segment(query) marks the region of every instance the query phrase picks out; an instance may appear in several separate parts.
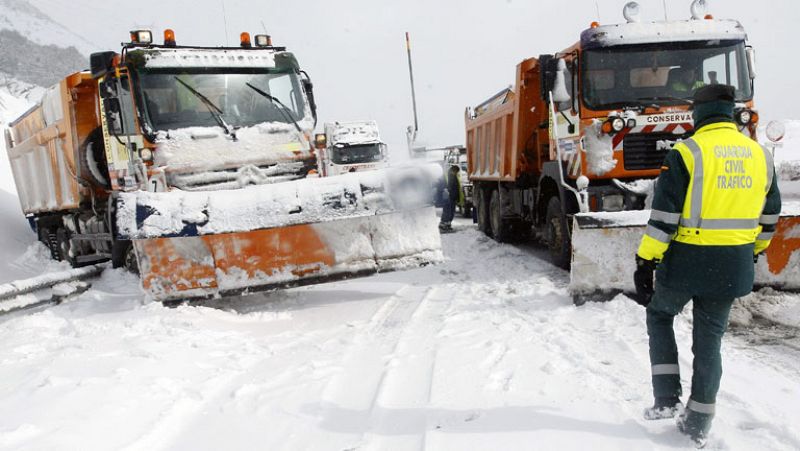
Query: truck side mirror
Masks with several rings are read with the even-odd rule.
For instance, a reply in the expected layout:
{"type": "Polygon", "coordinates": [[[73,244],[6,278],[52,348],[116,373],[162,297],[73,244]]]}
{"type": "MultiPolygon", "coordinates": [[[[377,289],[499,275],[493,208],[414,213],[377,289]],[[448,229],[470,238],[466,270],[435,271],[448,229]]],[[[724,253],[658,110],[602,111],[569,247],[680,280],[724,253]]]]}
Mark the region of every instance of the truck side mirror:
{"type": "Polygon", "coordinates": [[[566,103],[571,101],[571,97],[567,89],[566,78],[569,74],[567,69],[566,62],[560,58],[557,61],[557,70],[555,73],[552,91],[553,91],[553,101],[559,104],[566,103]]]}
{"type": "Polygon", "coordinates": [[[552,91],[555,80],[555,73],[557,69],[557,60],[553,55],[545,54],[538,57],[540,68],[540,86],[541,96],[545,103],[549,103],[549,93],[552,91]]]}
{"type": "Polygon", "coordinates": [[[749,74],[751,80],[756,78],[755,61],[755,50],[751,47],[747,47],[746,52],[746,56],[749,74]]]}
{"type": "Polygon", "coordinates": [[[104,52],[98,52],[90,54],[90,65],[92,78],[97,79],[112,71],[114,66],[114,60],[118,53],[111,51],[106,51],[104,52]]]}
{"type": "Polygon", "coordinates": [[[308,99],[315,125],[317,121],[317,108],[314,97],[313,88],[313,84],[309,76],[305,71],[301,71],[301,78],[304,90],[308,99]]]}

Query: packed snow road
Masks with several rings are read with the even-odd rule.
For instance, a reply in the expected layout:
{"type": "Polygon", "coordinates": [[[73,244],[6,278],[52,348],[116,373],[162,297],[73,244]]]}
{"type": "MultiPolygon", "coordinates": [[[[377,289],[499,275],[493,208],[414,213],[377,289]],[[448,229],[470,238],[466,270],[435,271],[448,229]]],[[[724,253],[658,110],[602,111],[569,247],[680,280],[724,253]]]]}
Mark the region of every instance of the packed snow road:
{"type": "MultiPolygon", "coordinates": [[[[456,233],[443,236],[447,263],[405,272],[216,301],[200,307],[167,308],[144,301],[135,278],[119,270],[107,270],[93,288],[75,300],[44,311],[0,319],[0,449],[151,449],[380,450],[681,449],[692,445],[677,433],[673,421],[645,422],[640,411],[651,402],[644,309],[622,296],[607,303],[574,307],[566,291],[568,275],[542,260],[535,249],[497,244],[480,235],[470,223],[459,222],[456,233]]],[[[736,331],[724,343],[725,373],[718,402],[719,410],[708,449],[800,449],[800,432],[795,428],[800,414],[800,361],[785,344],[757,342],[747,330],[767,318],[792,330],[800,324],[798,296],[764,292],[742,302],[757,306],[738,310],[736,331]]],[[[691,314],[686,312],[677,321],[683,380],[689,382],[691,314]]],[[[33,249],[18,266],[24,267],[44,255],[33,249]]]]}

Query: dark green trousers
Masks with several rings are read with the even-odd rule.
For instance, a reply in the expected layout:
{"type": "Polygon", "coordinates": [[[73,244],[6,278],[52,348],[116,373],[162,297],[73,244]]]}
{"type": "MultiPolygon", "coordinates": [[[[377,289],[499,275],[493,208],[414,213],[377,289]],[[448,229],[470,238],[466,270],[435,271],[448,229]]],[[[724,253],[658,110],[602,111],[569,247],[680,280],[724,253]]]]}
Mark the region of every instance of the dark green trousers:
{"type": "Polygon", "coordinates": [[[729,315],[734,299],[703,296],[694,296],[690,293],[676,291],[657,283],[652,301],[647,308],[647,325],[649,338],[653,391],[655,397],[680,397],[682,392],[678,362],[678,352],[673,327],[674,318],[690,300],[693,300],[693,340],[692,349],[694,356],[690,403],[688,407],[703,413],[713,414],[714,407],[722,373],[722,362],[720,352],[721,340],[727,328],[729,315]]]}

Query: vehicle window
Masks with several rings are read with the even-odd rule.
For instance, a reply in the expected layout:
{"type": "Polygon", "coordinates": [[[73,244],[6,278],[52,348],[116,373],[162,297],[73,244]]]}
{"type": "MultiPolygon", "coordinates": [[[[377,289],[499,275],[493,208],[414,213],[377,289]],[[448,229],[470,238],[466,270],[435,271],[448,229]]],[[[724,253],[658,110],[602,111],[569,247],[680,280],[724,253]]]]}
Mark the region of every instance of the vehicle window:
{"type": "Polygon", "coordinates": [[[584,51],[582,69],[584,74],[582,96],[587,107],[595,109],[611,109],[634,105],[651,105],[655,103],[661,105],[687,104],[697,89],[708,84],[721,83],[733,85],[736,89],[737,100],[744,101],[752,98],[752,89],[747,72],[744,43],[739,41],[698,42],[616,46],[584,51]]]}
{"type": "Polygon", "coordinates": [[[302,119],[306,114],[305,100],[296,74],[289,72],[268,72],[252,70],[240,73],[221,73],[209,72],[201,68],[186,70],[179,70],[143,72],[139,75],[146,116],[154,130],[166,130],[197,126],[216,126],[217,122],[209,110],[220,110],[224,121],[232,126],[247,126],[269,122],[291,123],[302,119]],[[261,94],[257,90],[263,91],[274,100],[261,94]],[[213,105],[209,108],[203,97],[213,105]]]}
{"type": "Polygon", "coordinates": [[[372,144],[355,145],[343,146],[333,146],[332,151],[331,160],[336,164],[352,164],[376,162],[382,160],[381,148],[381,144],[376,143],[372,144]]]}

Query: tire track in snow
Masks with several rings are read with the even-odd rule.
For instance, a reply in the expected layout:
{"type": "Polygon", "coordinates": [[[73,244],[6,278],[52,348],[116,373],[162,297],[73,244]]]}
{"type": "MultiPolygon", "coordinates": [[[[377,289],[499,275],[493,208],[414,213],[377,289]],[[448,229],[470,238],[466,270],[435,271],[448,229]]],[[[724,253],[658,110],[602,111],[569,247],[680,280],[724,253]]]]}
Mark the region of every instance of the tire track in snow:
{"type": "Polygon", "coordinates": [[[428,408],[434,387],[434,380],[438,348],[436,339],[444,324],[444,317],[453,300],[452,289],[449,294],[438,288],[432,288],[426,295],[403,331],[379,390],[372,412],[369,430],[365,435],[365,449],[378,451],[383,450],[422,450],[426,448],[427,431],[431,429],[428,408]]]}
{"type": "Polygon", "coordinates": [[[435,288],[416,286],[405,286],[380,309],[357,337],[342,362],[343,371],[330,382],[323,395],[324,414],[320,424],[324,428],[351,433],[358,438],[350,449],[423,449],[428,422],[424,409],[430,399],[436,354],[436,334],[443,324],[440,317],[449,304],[450,299],[435,288]]]}
{"type": "MultiPolygon", "coordinates": [[[[241,357],[248,358],[236,360],[241,363],[246,363],[213,377],[208,378],[189,388],[179,385],[168,389],[175,399],[173,404],[159,414],[148,432],[121,449],[126,451],[182,448],[181,444],[185,437],[191,437],[194,429],[205,411],[224,412],[235,406],[241,391],[246,390],[254,377],[269,380],[273,386],[280,384],[288,372],[296,372],[298,368],[280,368],[276,374],[273,362],[277,355],[291,352],[291,350],[307,348],[311,343],[331,339],[325,335],[335,332],[328,331],[324,333],[298,335],[293,332],[277,335],[274,339],[282,338],[281,342],[264,345],[253,339],[242,343],[247,346],[235,352],[241,357]],[[249,358],[259,355],[264,357],[249,358]]],[[[293,383],[298,383],[296,378],[293,383]]]]}

